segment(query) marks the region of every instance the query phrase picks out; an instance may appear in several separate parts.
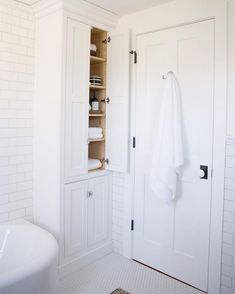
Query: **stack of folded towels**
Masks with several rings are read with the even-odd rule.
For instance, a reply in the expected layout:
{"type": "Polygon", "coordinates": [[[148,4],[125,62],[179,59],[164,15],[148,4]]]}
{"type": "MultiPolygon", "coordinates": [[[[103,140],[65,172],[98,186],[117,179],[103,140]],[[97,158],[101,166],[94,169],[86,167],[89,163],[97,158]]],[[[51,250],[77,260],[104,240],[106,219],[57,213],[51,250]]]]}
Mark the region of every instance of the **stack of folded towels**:
{"type": "Polygon", "coordinates": [[[101,161],[97,159],[93,159],[89,158],[88,163],[88,170],[90,171],[98,169],[102,167],[102,163],[101,161]]]}
{"type": "Polygon", "coordinates": [[[90,127],[89,126],[89,130],[88,135],[89,139],[102,139],[103,137],[103,132],[102,128],[90,127]]]}

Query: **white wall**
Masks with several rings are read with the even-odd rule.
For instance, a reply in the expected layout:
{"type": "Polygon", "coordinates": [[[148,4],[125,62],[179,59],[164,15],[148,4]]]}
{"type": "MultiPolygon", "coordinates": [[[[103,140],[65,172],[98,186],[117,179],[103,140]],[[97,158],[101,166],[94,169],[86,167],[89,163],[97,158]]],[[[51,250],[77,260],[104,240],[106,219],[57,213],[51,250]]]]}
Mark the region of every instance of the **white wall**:
{"type": "Polygon", "coordinates": [[[18,4],[14,1],[10,0],[1,0],[0,3],[0,222],[11,220],[21,217],[32,219],[32,154],[33,150],[32,141],[32,136],[33,132],[32,125],[33,81],[34,45],[34,20],[32,12],[24,5],[18,4]]]}
{"type": "Polygon", "coordinates": [[[112,237],[114,248],[113,248],[116,253],[123,254],[123,250],[124,226],[124,216],[123,218],[124,205],[125,185],[125,175],[121,173],[113,173],[113,199],[112,230],[112,237]]]}

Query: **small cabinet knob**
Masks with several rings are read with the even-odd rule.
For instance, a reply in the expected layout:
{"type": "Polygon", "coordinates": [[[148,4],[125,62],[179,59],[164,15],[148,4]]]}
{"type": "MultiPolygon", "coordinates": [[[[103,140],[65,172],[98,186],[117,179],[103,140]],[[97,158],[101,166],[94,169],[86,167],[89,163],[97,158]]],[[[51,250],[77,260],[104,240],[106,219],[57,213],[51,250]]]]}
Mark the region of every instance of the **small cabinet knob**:
{"type": "Polygon", "coordinates": [[[88,191],[87,194],[88,199],[89,198],[93,196],[93,192],[92,191],[88,191]]]}

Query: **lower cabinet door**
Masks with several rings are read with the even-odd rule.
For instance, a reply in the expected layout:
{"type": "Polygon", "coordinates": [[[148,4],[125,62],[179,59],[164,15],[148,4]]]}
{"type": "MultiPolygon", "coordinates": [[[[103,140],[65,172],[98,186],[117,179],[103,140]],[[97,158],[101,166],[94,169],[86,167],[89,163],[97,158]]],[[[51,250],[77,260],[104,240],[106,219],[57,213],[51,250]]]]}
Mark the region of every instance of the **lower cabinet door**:
{"type": "Polygon", "coordinates": [[[110,215],[109,189],[109,185],[108,176],[101,177],[95,178],[89,181],[88,194],[89,195],[88,200],[88,246],[92,246],[109,238],[110,219],[109,215],[110,215]]]}
{"type": "Polygon", "coordinates": [[[65,255],[67,256],[78,253],[83,250],[87,248],[87,206],[88,200],[87,202],[88,181],[78,182],[65,185],[65,203],[64,201],[65,209],[65,255]]]}

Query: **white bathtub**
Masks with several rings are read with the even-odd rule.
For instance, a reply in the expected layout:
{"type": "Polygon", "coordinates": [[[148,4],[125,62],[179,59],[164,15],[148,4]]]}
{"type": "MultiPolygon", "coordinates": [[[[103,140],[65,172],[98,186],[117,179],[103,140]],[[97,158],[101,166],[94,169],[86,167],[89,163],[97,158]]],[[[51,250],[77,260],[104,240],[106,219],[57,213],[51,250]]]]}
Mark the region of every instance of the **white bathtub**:
{"type": "Polygon", "coordinates": [[[46,231],[24,220],[20,220],[13,223],[5,223],[0,225],[0,294],[58,294],[57,289],[57,284],[58,274],[57,270],[58,260],[58,246],[54,237],[46,231]]]}

